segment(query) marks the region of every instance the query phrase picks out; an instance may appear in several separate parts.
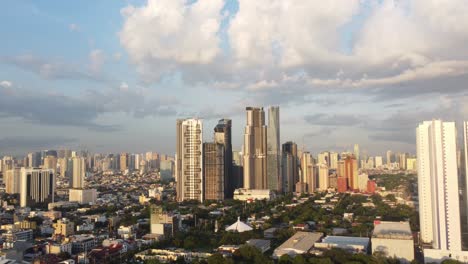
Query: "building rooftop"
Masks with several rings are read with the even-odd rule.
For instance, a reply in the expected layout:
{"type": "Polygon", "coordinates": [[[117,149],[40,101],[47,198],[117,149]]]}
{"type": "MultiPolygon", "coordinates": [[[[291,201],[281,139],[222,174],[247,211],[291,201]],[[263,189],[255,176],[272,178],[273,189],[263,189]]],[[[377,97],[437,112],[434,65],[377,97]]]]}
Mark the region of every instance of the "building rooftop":
{"type": "Polygon", "coordinates": [[[298,232],[290,238],[277,248],[274,250],[273,257],[279,257],[285,254],[291,255],[293,256],[299,254],[307,253],[314,245],[317,242],[323,237],[322,233],[312,232],[298,232]]]}
{"type": "Polygon", "coordinates": [[[369,245],[369,238],[365,237],[356,237],[336,236],[326,236],[322,241],[322,243],[330,244],[334,244],[338,246],[338,247],[342,247],[350,245],[354,245],[366,247],[369,245]]]}
{"type": "Polygon", "coordinates": [[[374,230],[372,236],[374,238],[378,238],[399,239],[413,239],[412,233],[410,227],[409,222],[393,222],[383,221],[375,225],[374,230]]]}

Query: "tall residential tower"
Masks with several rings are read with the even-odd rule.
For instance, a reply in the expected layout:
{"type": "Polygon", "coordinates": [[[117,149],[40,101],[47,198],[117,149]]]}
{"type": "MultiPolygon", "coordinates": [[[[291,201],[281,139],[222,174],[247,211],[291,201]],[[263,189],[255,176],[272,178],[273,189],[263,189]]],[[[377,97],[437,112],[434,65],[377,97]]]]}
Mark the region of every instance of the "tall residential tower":
{"type": "Polygon", "coordinates": [[[186,119],[182,120],[177,120],[176,129],[177,144],[176,155],[176,179],[177,201],[192,200],[197,200],[201,202],[204,200],[203,193],[204,192],[203,188],[204,184],[203,179],[203,163],[202,154],[203,150],[202,139],[202,120],[196,119],[186,119]]]}
{"type": "Polygon", "coordinates": [[[458,186],[456,137],[456,130],[454,122],[443,122],[439,120],[421,122],[416,131],[417,154],[419,206],[421,237],[422,242],[427,243],[431,243],[433,248],[440,250],[461,251],[462,247],[461,242],[461,231],[459,201],[458,186]]]}

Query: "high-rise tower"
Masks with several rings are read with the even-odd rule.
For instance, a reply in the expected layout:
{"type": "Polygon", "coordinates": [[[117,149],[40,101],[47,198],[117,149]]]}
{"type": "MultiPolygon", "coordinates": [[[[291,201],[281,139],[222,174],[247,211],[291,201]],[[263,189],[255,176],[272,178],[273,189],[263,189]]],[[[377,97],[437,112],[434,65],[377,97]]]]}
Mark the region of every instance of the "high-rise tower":
{"type": "Polygon", "coordinates": [[[267,168],[268,188],[272,190],[281,191],[280,183],[281,163],[280,140],[280,125],[279,106],[270,106],[268,114],[267,142],[267,168]]]}
{"type": "Polygon", "coordinates": [[[456,135],[455,122],[443,122],[440,120],[424,121],[417,127],[416,131],[418,166],[418,184],[419,206],[421,237],[422,242],[427,243],[431,243],[434,249],[457,251],[461,251],[461,231],[459,201],[458,187],[456,135]]]}
{"type": "Polygon", "coordinates": [[[293,192],[295,184],[299,181],[298,172],[298,167],[297,146],[294,142],[287,142],[282,145],[282,182],[283,192],[293,192]]]}
{"type": "Polygon", "coordinates": [[[244,188],[251,189],[268,189],[267,166],[266,167],[267,161],[267,128],[265,125],[265,116],[263,108],[247,107],[246,112],[247,121],[244,134],[244,151],[243,156],[244,164],[243,162],[244,180],[244,188]]]}
{"type": "Polygon", "coordinates": [[[233,177],[233,166],[232,143],[232,137],[231,133],[232,127],[232,121],[229,119],[220,119],[214,129],[214,139],[215,143],[222,144],[224,147],[224,155],[223,153],[224,161],[223,178],[224,188],[224,198],[233,198],[234,186],[236,186],[236,181],[233,177]]]}
{"type": "Polygon", "coordinates": [[[202,139],[202,120],[196,119],[185,119],[183,120],[177,120],[176,131],[177,140],[176,159],[176,177],[177,201],[192,200],[197,200],[203,203],[203,188],[204,184],[203,179],[203,163],[202,154],[203,150],[202,139]]]}

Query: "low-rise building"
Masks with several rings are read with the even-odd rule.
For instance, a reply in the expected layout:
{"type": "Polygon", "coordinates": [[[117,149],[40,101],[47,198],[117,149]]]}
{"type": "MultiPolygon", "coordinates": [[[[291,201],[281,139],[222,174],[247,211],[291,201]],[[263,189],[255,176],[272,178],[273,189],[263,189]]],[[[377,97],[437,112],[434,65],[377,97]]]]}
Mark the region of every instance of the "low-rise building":
{"type": "Polygon", "coordinates": [[[393,257],[399,259],[403,263],[407,263],[411,262],[414,258],[414,242],[412,234],[410,227],[409,222],[392,222],[382,221],[380,222],[376,222],[372,236],[372,254],[378,252],[388,257],[393,257]]]}
{"type": "Polygon", "coordinates": [[[203,252],[191,252],[180,249],[173,250],[165,249],[150,249],[136,254],[135,257],[136,259],[147,260],[155,259],[162,262],[168,262],[175,261],[182,257],[185,263],[191,263],[195,258],[200,259],[205,259],[209,258],[212,254],[203,252]]]}
{"type": "Polygon", "coordinates": [[[97,194],[96,189],[70,189],[69,192],[69,201],[72,202],[76,202],[80,204],[92,204],[96,203],[97,194]]]}
{"type": "Polygon", "coordinates": [[[280,246],[274,250],[272,257],[276,259],[280,258],[281,256],[286,254],[292,257],[298,255],[307,253],[313,248],[315,243],[319,241],[323,237],[322,233],[312,232],[297,232],[280,246]]]}
{"type": "Polygon", "coordinates": [[[54,230],[54,235],[61,235],[65,237],[69,236],[74,234],[74,222],[71,222],[69,219],[63,218],[54,223],[53,226],[54,230]]]}
{"type": "Polygon", "coordinates": [[[247,241],[246,240],[246,244],[250,246],[252,246],[258,249],[263,253],[264,253],[270,249],[271,244],[270,240],[262,239],[251,239],[247,241]]]}
{"type": "Polygon", "coordinates": [[[318,249],[327,249],[338,248],[346,250],[352,253],[363,253],[367,254],[369,249],[370,239],[366,237],[356,237],[334,236],[327,236],[320,242],[315,243],[314,247],[318,249]]]}
{"type": "Polygon", "coordinates": [[[272,190],[264,189],[249,189],[239,188],[241,189],[236,189],[234,192],[234,198],[235,200],[246,201],[265,200],[269,201],[274,199],[275,198],[275,194],[272,190]]]}

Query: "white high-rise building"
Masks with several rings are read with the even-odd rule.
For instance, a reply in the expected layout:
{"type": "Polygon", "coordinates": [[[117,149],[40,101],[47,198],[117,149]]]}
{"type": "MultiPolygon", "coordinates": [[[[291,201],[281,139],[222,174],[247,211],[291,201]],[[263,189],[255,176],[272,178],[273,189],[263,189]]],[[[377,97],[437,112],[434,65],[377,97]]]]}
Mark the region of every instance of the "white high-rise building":
{"type": "Polygon", "coordinates": [[[72,158],[73,166],[73,170],[71,186],[74,188],[84,188],[84,181],[86,169],[86,163],[84,158],[76,156],[72,158]]]}
{"type": "Polygon", "coordinates": [[[419,206],[421,237],[423,243],[431,243],[434,249],[440,250],[461,251],[462,247],[461,242],[461,233],[460,212],[458,192],[457,152],[456,143],[456,128],[454,122],[443,122],[440,120],[435,120],[422,122],[416,130],[417,149],[418,165],[417,163],[418,175],[419,206]]]}
{"type": "Polygon", "coordinates": [[[360,149],[358,144],[355,144],[354,147],[354,154],[357,161],[358,166],[359,166],[361,162],[360,161],[360,149]]]}
{"type": "Polygon", "coordinates": [[[378,168],[382,168],[383,164],[383,160],[382,156],[376,156],[375,159],[375,167],[378,168]]]}
{"type": "Polygon", "coordinates": [[[203,159],[202,160],[203,146],[202,144],[203,134],[202,120],[198,119],[186,119],[182,120],[177,120],[177,138],[176,161],[177,201],[190,200],[196,200],[203,202],[204,198],[203,159]]]}

